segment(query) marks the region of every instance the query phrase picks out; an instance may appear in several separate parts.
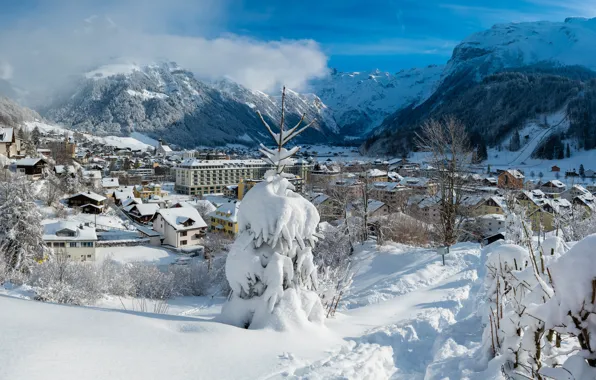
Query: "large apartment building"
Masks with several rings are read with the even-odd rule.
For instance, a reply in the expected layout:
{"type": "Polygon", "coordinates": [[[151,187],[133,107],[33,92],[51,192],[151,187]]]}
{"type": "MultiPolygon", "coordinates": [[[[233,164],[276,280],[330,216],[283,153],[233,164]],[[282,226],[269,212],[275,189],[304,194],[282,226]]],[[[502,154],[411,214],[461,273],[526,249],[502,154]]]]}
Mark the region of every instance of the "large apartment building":
{"type": "MultiPolygon", "coordinates": [[[[223,193],[226,187],[232,185],[237,185],[241,180],[262,178],[267,170],[274,169],[271,165],[260,159],[236,160],[202,160],[191,158],[184,160],[182,163],[174,168],[175,174],[175,191],[182,194],[197,195],[219,193],[223,193]]],[[[305,178],[310,167],[308,163],[302,160],[297,160],[291,165],[287,165],[283,171],[305,178]]]]}

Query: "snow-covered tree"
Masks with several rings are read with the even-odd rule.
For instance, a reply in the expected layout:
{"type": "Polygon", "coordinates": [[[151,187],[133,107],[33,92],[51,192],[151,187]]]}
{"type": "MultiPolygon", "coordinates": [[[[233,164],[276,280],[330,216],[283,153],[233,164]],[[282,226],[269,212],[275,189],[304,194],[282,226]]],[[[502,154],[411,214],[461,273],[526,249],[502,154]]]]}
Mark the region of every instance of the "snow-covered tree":
{"type": "Polygon", "coordinates": [[[6,180],[0,181],[0,252],[6,265],[13,271],[27,271],[36,259],[41,259],[48,250],[42,239],[43,232],[41,222],[41,216],[34,202],[34,198],[31,192],[31,185],[24,176],[14,176],[6,180]]]}
{"type": "Polygon", "coordinates": [[[264,180],[253,187],[243,199],[238,212],[238,222],[239,234],[228,255],[226,265],[226,276],[233,292],[222,310],[222,321],[246,328],[260,328],[269,327],[282,330],[311,323],[322,324],[324,319],[324,311],[317,291],[317,270],[313,260],[312,249],[320,236],[317,232],[319,217],[316,207],[294,191],[294,187],[283,174],[283,168],[300,147],[287,150],[284,146],[293,138],[311,126],[313,122],[303,126],[304,115],[295,127],[285,130],[284,122],[285,87],[282,96],[282,109],[279,133],[275,133],[259,113],[260,118],[277,145],[273,150],[262,145],[260,151],[275,169],[267,172],[264,180]]]}

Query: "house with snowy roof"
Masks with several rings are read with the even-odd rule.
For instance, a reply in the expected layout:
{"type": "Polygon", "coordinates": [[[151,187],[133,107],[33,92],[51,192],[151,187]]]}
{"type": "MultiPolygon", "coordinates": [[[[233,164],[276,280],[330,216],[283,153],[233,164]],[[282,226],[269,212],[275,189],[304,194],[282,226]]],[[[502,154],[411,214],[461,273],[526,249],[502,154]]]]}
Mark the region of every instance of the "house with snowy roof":
{"type": "Polygon", "coordinates": [[[520,171],[511,169],[501,171],[497,178],[497,186],[500,188],[514,190],[519,190],[523,189],[524,179],[524,175],[520,171]]]}
{"type": "Polygon", "coordinates": [[[390,211],[390,206],[381,201],[373,199],[369,199],[367,205],[366,211],[369,217],[371,218],[375,217],[379,217],[387,215],[389,215],[390,211]]]}
{"type": "Polygon", "coordinates": [[[568,189],[564,191],[561,195],[561,197],[570,201],[577,197],[589,195],[591,196],[592,195],[586,188],[581,185],[577,184],[575,184],[568,189]]]}
{"type": "Polygon", "coordinates": [[[238,233],[238,211],[241,201],[235,201],[229,200],[229,201],[218,206],[216,210],[208,214],[211,223],[210,228],[211,231],[221,232],[232,236],[238,233]]]}
{"type": "Polygon", "coordinates": [[[119,188],[119,180],[118,178],[110,177],[104,177],[106,178],[102,178],[101,183],[103,189],[107,192],[111,192],[119,188]]]}
{"type": "Polygon", "coordinates": [[[377,169],[370,169],[360,175],[363,178],[367,178],[368,182],[388,182],[388,175],[387,171],[385,171],[377,169]]]}
{"type": "Polygon", "coordinates": [[[63,176],[67,174],[71,176],[72,177],[76,176],[76,170],[74,166],[70,165],[55,165],[54,168],[54,173],[58,176],[63,176]]]}
{"type": "Polygon", "coordinates": [[[99,187],[101,184],[102,176],[102,172],[99,170],[83,170],[82,174],[82,178],[83,182],[89,186],[95,187],[99,187]]]}
{"type": "Polygon", "coordinates": [[[159,138],[158,145],[156,148],[156,155],[167,156],[173,154],[173,150],[167,145],[163,144],[163,141],[160,139],[159,138]]]}
{"type": "Polygon", "coordinates": [[[85,191],[74,195],[67,198],[65,200],[69,207],[75,208],[80,208],[82,213],[95,214],[99,214],[103,212],[105,207],[105,202],[107,198],[103,196],[90,191],[85,191]]]}
{"type": "Polygon", "coordinates": [[[198,245],[201,243],[207,229],[207,225],[202,218],[199,213],[195,208],[185,207],[176,207],[178,208],[161,209],[157,210],[152,226],[153,230],[163,236],[162,244],[168,245],[178,248],[198,245]]]}
{"type": "Polygon", "coordinates": [[[21,140],[17,138],[15,133],[14,128],[0,126],[0,154],[10,158],[21,155],[21,140]]]}
{"type": "Polygon", "coordinates": [[[484,198],[479,201],[475,206],[473,213],[476,215],[486,215],[495,214],[504,215],[506,207],[504,199],[502,197],[494,196],[489,196],[491,197],[484,198]]]}
{"type": "Polygon", "coordinates": [[[20,159],[15,162],[16,173],[26,175],[28,179],[33,180],[38,180],[44,177],[44,171],[47,166],[47,161],[42,158],[23,158],[25,159],[20,159]]]}
{"type": "Polygon", "coordinates": [[[136,203],[132,205],[123,209],[129,216],[137,222],[144,224],[147,224],[153,221],[159,208],[160,208],[158,204],[136,204],[136,203]]]}
{"type": "Polygon", "coordinates": [[[96,243],[98,239],[95,228],[75,222],[69,221],[57,221],[59,222],[49,223],[44,225],[44,230],[42,238],[48,247],[51,248],[56,255],[62,254],[67,256],[67,258],[79,261],[94,261],[96,253],[96,243]]]}
{"type": "Polygon", "coordinates": [[[565,192],[566,188],[565,184],[559,180],[551,180],[544,183],[540,186],[540,190],[544,192],[547,197],[553,198],[557,198],[561,196],[565,192]]]}

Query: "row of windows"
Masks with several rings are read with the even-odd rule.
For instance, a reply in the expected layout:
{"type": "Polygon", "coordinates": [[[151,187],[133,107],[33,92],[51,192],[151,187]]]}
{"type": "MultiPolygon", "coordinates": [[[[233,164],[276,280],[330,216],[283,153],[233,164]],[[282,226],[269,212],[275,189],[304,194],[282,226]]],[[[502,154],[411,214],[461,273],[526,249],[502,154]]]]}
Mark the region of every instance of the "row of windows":
{"type": "MultiPolygon", "coordinates": [[[[89,247],[93,247],[95,243],[91,242],[68,242],[68,247],[72,248],[89,247]]],[[[67,243],[63,242],[55,242],[46,244],[50,247],[61,248],[65,248],[67,243]]]]}

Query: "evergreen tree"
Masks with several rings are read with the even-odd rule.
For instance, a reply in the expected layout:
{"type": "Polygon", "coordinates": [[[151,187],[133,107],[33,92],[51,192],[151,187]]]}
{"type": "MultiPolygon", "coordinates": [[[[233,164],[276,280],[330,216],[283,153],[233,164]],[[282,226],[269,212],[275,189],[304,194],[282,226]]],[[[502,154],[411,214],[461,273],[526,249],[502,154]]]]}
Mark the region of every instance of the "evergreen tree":
{"type": "Polygon", "coordinates": [[[566,148],[566,157],[569,158],[570,158],[571,154],[570,150],[570,146],[569,143],[567,143],[566,148]]]}
{"type": "Polygon", "coordinates": [[[31,185],[24,176],[12,176],[0,182],[0,217],[0,254],[2,259],[11,271],[28,271],[35,260],[41,259],[48,251],[42,239],[43,233],[40,214],[31,191],[31,185]]]}
{"type": "Polygon", "coordinates": [[[31,136],[31,140],[35,147],[39,146],[41,135],[39,128],[36,126],[32,131],[31,136]]]}
{"type": "Polygon", "coordinates": [[[585,169],[583,165],[584,164],[580,164],[579,169],[579,173],[580,177],[584,178],[585,176],[585,169]]]}
{"type": "Polygon", "coordinates": [[[491,172],[491,167],[489,164],[487,167],[487,174],[490,174],[491,172]]]}
{"type": "Polygon", "coordinates": [[[521,141],[520,137],[519,132],[518,130],[515,130],[514,133],[511,138],[509,147],[510,151],[517,151],[520,149],[521,145],[521,141]]]}
{"type": "Polygon", "coordinates": [[[539,175],[539,177],[541,180],[544,176],[543,172],[539,172],[538,177],[539,175]]]}

